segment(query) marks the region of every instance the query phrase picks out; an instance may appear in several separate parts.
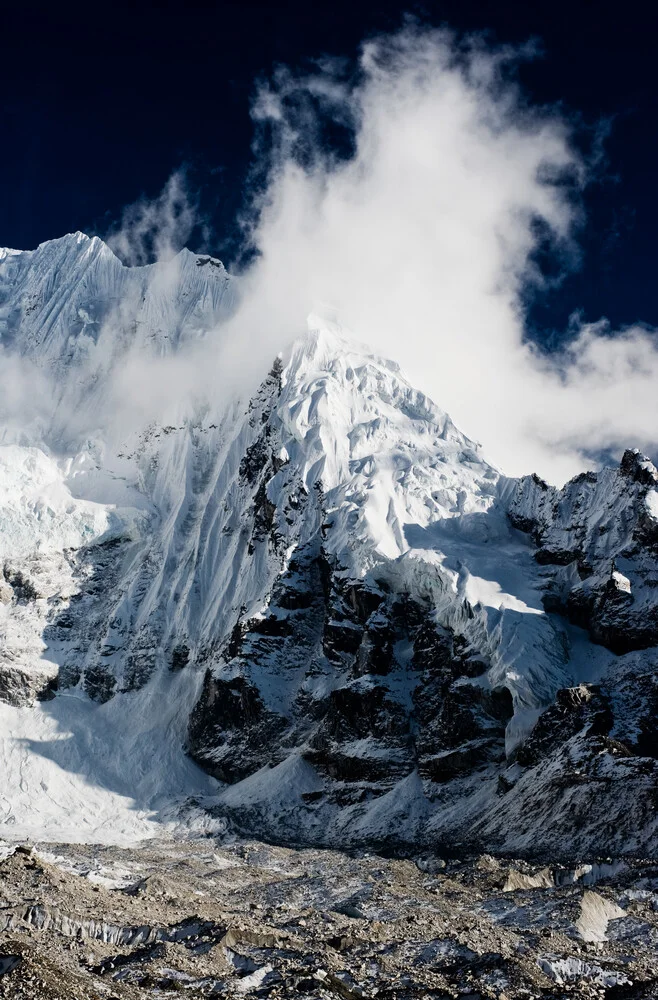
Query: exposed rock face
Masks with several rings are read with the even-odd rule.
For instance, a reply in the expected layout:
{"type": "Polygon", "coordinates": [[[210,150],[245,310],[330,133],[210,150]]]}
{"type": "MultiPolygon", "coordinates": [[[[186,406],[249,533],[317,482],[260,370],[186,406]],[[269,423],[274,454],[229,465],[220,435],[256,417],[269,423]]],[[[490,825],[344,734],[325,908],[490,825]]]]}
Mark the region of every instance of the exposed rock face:
{"type": "Polygon", "coordinates": [[[639,452],[626,450],[618,468],[577,476],[561,490],[550,487],[536,477],[527,477],[511,487],[509,494],[510,519],[515,526],[531,534],[537,546],[535,557],[539,564],[553,568],[546,573],[550,581],[545,598],[547,609],[564,612],[574,623],[587,628],[592,638],[618,653],[647,648],[658,644],[658,473],[654,465],[639,452]]]}
{"type": "MultiPolygon", "coordinates": [[[[0,702],[34,705],[36,739],[24,715],[7,713],[6,822],[28,824],[43,799],[38,789],[65,786],[51,801],[83,802],[92,786],[99,830],[111,825],[116,794],[133,803],[121,820],[130,830],[135,816],[181,817],[181,800],[194,793],[203,802],[205,822],[315,843],[455,844],[510,852],[631,852],[658,849],[655,821],[658,687],[658,472],[644,456],[626,451],[619,468],[581,474],[559,491],[536,478],[502,479],[444,413],[408,383],[398,368],[318,321],[314,329],[264,371],[251,399],[178,400],[161,420],[110,434],[36,419],[0,447],[0,522],[3,572],[0,581],[0,702]]],[[[0,255],[0,291],[11,307],[0,312],[1,343],[24,363],[35,363],[57,380],[60,413],[96,414],[127,349],[169,356],[214,335],[236,301],[232,283],[218,262],[185,253],[163,267],[125,269],[102,243],[76,235],[24,254],[0,255]]],[[[57,830],[56,808],[46,819],[57,830]]]]}
{"type": "MultiPolygon", "coordinates": [[[[595,739],[597,749],[604,749],[607,737],[613,726],[614,720],[611,708],[611,699],[596,686],[581,684],[577,688],[563,689],[557,693],[555,703],[543,712],[529,737],[518,748],[513,758],[524,766],[538,765],[572,738],[584,732],[589,743],[595,739]]],[[[620,745],[614,749],[626,756],[631,754],[620,745]]]]}
{"type": "Polygon", "coordinates": [[[218,676],[208,669],[202,694],[191,719],[189,748],[195,759],[223,781],[237,781],[263,766],[281,763],[295,746],[318,773],[352,787],[348,794],[341,786],[340,796],[354,800],[382,793],[417,768],[428,777],[444,781],[457,774],[469,773],[490,759],[504,759],[505,727],[512,714],[512,699],[506,688],[491,692],[462,683],[486,670],[486,664],[457,650],[453,632],[432,622],[431,607],[358,582],[346,584],[332,569],[324,553],[314,556],[312,551],[295,558],[274,588],[267,614],[239,622],[223,654],[225,665],[218,676]],[[256,684],[245,679],[259,669],[280,670],[290,689],[288,713],[274,712],[265,703],[256,684]],[[403,703],[391,688],[390,678],[409,687],[409,698],[403,703]],[[332,673],[341,679],[338,687],[326,683],[332,673]]]}
{"type": "Polygon", "coordinates": [[[0,700],[14,706],[22,706],[31,704],[36,700],[47,700],[54,697],[58,684],[57,674],[47,675],[40,673],[26,671],[10,663],[0,664],[0,700]]]}

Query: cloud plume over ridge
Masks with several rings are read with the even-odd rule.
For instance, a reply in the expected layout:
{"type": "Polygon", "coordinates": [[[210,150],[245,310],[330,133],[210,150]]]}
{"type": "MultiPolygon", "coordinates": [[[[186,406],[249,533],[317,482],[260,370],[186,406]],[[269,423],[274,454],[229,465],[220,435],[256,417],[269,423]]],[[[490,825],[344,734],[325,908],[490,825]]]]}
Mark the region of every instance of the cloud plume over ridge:
{"type": "Polygon", "coordinates": [[[465,431],[481,440],[489,457],[511,475],[535,470],[559,482],[592,463],[585,455],[635,444],[650,449],[658,445],[658,405],[655,394],[658,354],[652,331],[634,326],[614,336],[604,323],[583,325],[562,354],[545,355],[525,339],[523,298],[529,286],[543,284],[535,259],[540,241],[552,243],[553,258],[569,269],[577,258],[576,231],[583,218],[578,197],[588,170],[576,149],[569,120],[555,110],[529,107],[509,72],[520,54],[475,40],[461,44],[450,32],[411,26],[395,35],[377,38],[363,45],[357,72],[347,76],[343,63],[324,60],[313,73],[301,77],[281,68],[269,85],[261,86],[253,111],[256,123],[270,134],[267,183],[258,192],[251,238],[260,255],[246,277],[245,303],[236,320],[236,337],[248,339],[260,316],[269,316],[273,347],[313,309],[337,319],[380,352],[400,361],[412,380],[444,407],[465,431]],[[354,144],[348,155],[339,158],[322,143],[322,125],[328,121],[347,130],[354,144]]]}

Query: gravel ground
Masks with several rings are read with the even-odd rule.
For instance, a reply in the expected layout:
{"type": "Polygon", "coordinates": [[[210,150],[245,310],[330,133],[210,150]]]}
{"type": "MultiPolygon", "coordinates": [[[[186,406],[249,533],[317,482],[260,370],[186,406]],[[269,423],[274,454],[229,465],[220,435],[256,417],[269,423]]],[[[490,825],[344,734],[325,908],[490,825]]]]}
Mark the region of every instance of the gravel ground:
{"type": "Polygon", "coordinates": [[[149,843],[129,849],[65,845],[7,846],[0,867],[0,996],[17,1000],[122,1000],[155,997],[377,998],[381,1000],[458,997],[467,1000],[561,997],[650,998],[658,994],[658,865],[637,861],[589,863],[574,869],[491,857],[446,860],[430,855],[396,860],[371,854],[277,847],[254,842],[219,844],[209,839],[182,843],[149,843]]]}

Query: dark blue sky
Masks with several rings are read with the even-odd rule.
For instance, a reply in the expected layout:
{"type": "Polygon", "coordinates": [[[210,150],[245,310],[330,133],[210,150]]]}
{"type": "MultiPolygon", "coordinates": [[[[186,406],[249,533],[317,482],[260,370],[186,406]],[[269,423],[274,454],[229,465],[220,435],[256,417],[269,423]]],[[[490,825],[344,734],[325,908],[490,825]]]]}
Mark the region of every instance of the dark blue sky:
{"type": "Polygon", "coordinates": [[[587,320],[607,315],[614,325],[640,320],[658,325],[656,282],[658,86],[655,63],[655,29],[649,5],[631,0],[620,6],[584,0],[492,3],[461,0],[420,4],[335,0],[331,4],[295,3],[209,3],[195,9],[181,3],[127,6],[110,4],[40,8],[38,4],[3,12],[0,47],[3,80],[0,119],[0,244],[26,249],[75,229],[103,233],[126,205],[142,195],[156,196],[175,167],[188,163],[216,235],[206,249],[230,259],[233,221],[242,202],[252,136],[249,108],[255,77],[269,74],[276,61],[300,66],[306,58],[324,53],[353,55],[365,34],[398,27],[406,10],[433,24],[446,23],[460,31],[487,30],[496,41],[521,42],[532,36],[542,42],[545,56],[521,68],[522,82],[533,99],[581,113],[587,125],[611,118],[604,177],[586,193],[587,226],[582,267],[545,301],[534,304],[531,322],[544,330],[565,328],[569,314],[582,307],[587,320]]]}

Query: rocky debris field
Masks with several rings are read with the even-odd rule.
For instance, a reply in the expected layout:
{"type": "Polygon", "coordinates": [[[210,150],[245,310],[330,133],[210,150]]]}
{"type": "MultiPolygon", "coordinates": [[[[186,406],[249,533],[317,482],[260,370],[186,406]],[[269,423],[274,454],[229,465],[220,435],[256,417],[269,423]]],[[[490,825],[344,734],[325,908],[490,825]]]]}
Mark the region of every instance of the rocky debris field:
{"type": "Polygon", "coordinates": [[[658,996],[658,865],[649,862],[604,860],[573,867],[534,864],[489,856],[457,860],[436,857],[387,858],[364,852],[349,854],[323,850],[276,847],[254,842],[223,844],[208,839],[183,843],[155,843],[128,849],[76,845],[6,846],[0,868],[0,997],[16,1000],[115,1000],[175,996],[199,997],[338,998],[461,998],[465,1000],[582,997],[628,1000],[658,996]]]}

